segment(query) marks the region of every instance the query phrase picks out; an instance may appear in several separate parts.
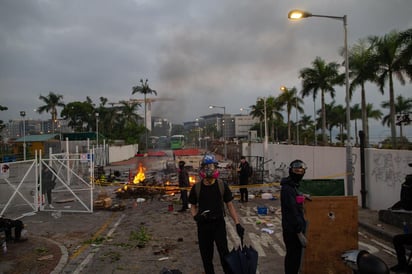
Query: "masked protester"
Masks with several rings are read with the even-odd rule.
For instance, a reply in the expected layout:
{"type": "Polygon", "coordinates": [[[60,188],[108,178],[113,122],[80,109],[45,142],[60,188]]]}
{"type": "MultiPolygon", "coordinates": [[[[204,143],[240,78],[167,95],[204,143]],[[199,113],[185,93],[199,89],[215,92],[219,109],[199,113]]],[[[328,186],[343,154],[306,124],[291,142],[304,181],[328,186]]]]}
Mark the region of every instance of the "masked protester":
{"type": "Polygon", "coordinates": [[[23,238],[21,237],[22,233],[21,233],[24,228],[24,225],[22,221],[18,220],[14,220],[2,217],[0,217],[0,228],[5,232],[6,240],[9,243],[15,242],[16,243],[23,242],[27,240],[27,238],[23,238]],[[12,233],[14,227],[14,237],[12,237],[12,233]]]}
{"type": "Polygon", "coordinates": [[[180,193],[181,191],[182,208],[178,211],[180,212],[184,212],[189,208],[188,205],[188,201],[187,190],[182,188],[184,188],[186,188],[190,186],[189,181],[189,175],[187,171],[186,169],[185,171],[185,162],[183,161],[179,161],[179,169],[178,173],[179,187],[183,189],[181,189],[180,193]]]}
{"type": "MultiPolygon", "coordinates": [[[[242,156],[240,159],[240,163],[238,168],[237,170],[239,174],[239,185],[244,186],[248,184],[248,182],[250,174],[250,166],[248,162],[246,161],[246,157],[242,156]]],[[[248,191],[247,187],[241,187],[240,190],[241,199],[240,200],[241,203],[246,202],[248,202],[248,191]]]]}
{"type": "Polygon", "coordinates": [[[238,216],[235,208],[233,204],[233,196],[231,191],[226,183],[218,179],[219,175],[217,168],[217,162],[213,155],[208,154],[202,159],[200,173],[201,181],[195,184],[191,189],[189,196],[189,202],[191,205],[191,213],[197,223],[198,241],[205,274],[214,274],[213,254],[215,243],[219,254],[222,267],[225,273],[231,273],[224,258],[229,252],[225,219],[224,220],[225,212],[224,204],[225,204],[231,217],[236,225],[236,230],[239,237],[243,238],[244,232],[244,228],[240,225],[238,216]]]}
{"type": "Polygon", "coordinates": [[[284,261],[285,274],[297,274],[299,270],[302,257],[302,250],[306,245],[306,240],[304,236],[306,224],[304,217],[303,204],[305,197],[297,191],[301,181],[305,173],[306,165],[302,160],[293,160],[289,167],[289,176],[281,179],[281,206],[282,220],[283,238],[286,249],[286,255],[284,261]]]}

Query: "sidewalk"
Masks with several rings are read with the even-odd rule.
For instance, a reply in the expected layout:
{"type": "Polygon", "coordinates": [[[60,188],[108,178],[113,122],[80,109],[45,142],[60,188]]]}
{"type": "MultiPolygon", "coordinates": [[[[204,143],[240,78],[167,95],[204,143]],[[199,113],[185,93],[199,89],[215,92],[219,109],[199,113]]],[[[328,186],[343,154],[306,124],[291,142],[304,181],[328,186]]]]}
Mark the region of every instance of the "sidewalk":
{"type": "MultiPolygon", "coordinates": [[[[51,230],[57,233],[64,231],[64,227],[83,225],[86,230],[94,226],[99,227],[104,223],[104,220],[110,217],[111,212],[103,211],[98,211],[84,218],[84,214],[73,215],[69,217],[59,219],[59,225],[52,225],[50,218],[54,218],[47,214],[40,213],[35,216],[30,217],[26,222],[29,229],[29,240],[25,242],[9,244],[8,253],[0,255],[0,273],[16,273],[15,270],[16,265],[24,265],[28,268],[33,270],[37,273],[60,273],[69,260],[68,252],[65,246],[69,244],[66,238],[64,243],[60,243],[50,238],[45,237],[46,235],[37,233],[48,227],[45,231],[51,230]]],[[[394,235],[403,233],[402,229],[379,221],[378,211],[359,208],[358,212],[359,226],[378,237],[386,241],[391,242],[394,235]]],[[[80,238],[85,235],[77,235],[80,238]]]]}
{"type": "Polygon", "coordinates": [[[359,227],[362,227],[370,233],[389,242],[393,242],[392,241],[393,236],[404,233],[402,229],[393,225],[388,224],[383,222],[379,220],[379,212],[375,210],[365,209],[359,207],[358,213],[359,227]]]}

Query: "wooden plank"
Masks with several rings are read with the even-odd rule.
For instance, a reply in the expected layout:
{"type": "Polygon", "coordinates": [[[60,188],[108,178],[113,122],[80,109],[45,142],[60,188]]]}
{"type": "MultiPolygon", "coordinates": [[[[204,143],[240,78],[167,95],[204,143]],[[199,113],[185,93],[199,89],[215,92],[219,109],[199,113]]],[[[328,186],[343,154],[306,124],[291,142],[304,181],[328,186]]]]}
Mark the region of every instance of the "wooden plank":
{"type": "Polygon", "coordinates": [[[346,250],[358,249],[358,205],[356,196],[319,196],[312,197],[312,201],[305,201],[305,216],[308,221],[308,228],[306,234],[308,243],[304,254],[303,269],[302,273],[307,274],[332,274],[353,273],[342,261],[341,256],[346,250]]]}

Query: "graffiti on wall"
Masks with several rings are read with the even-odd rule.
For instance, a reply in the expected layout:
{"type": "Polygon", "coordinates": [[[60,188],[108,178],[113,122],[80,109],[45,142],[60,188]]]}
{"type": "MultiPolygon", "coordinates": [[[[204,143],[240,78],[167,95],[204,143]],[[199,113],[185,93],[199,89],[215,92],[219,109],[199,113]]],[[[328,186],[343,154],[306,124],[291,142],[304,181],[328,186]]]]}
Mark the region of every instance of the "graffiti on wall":
{"type": "Polygon", "coordinates": [[[412,163],[412,158],[407,156],[402,157],[394,153],[375,153],[372,160],[373,162],[373,168],[371,174],[371,179],[375,182],[379,184],[383,184],[387,186],[391,187],[402,184],[406,175],[410,169],[407,164],[412,163]]]}
{"type": "Polygon", "coordinates": [[[277,164],[274,161],[273,166],[273,167],[271,171],[271,177],[272,177],[274,181],[278,182],[284,177],[288,176],[288,170],[289,164],[287,164],[283,162],[281,162],[277,164]]]}

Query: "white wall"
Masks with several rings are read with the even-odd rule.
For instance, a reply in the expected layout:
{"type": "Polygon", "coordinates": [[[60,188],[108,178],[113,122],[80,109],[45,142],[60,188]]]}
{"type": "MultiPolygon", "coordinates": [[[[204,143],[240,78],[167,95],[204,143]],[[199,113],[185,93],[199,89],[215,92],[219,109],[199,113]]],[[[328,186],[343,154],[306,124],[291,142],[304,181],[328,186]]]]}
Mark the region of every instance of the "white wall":
{"type": "MultiPolygon", "coordinates": [[[[412,168],[408,167],[408,163],[412,163],[412,151],[401,150],[365,149],[365,180],[367,194],[366,199],[366,206],[371,209],[377,210],[382,209],[386,209],[391,206],[400,199],[400,190],[406,174],[412,173],[412,168]]],[[[326,147],[300,146],[273,144],[268,144],[267,159],[273,160],[266,165],[270,175],[279,176],[287,174],[288,167],[290,162],[296,159],[302,160],[309,166],[304,179],[345,179],[345,193],[347,193],[346,178],[346,147],[326,147]]],[[[361,199],[360,148],[352,148],[353,177],[353,195],[358,196],[358,202],[361,206],[361,199]]],[[[264,147],[262,143],[243,143],[242,153],[247,156],[264,156],[264,147]]]]}
{"type": "Polygon", "coordinates": [[[132,144],[134,145],[114,146],[109,146],[109,163],[121,161],[130,159],[130,158],[134,157],[138,150],[138,144],[132,144]]]}

